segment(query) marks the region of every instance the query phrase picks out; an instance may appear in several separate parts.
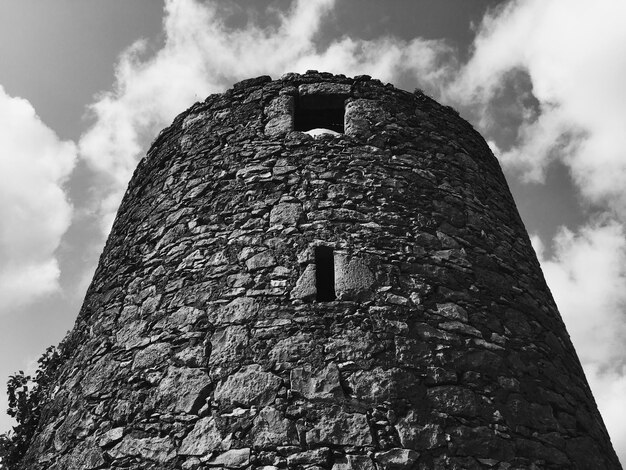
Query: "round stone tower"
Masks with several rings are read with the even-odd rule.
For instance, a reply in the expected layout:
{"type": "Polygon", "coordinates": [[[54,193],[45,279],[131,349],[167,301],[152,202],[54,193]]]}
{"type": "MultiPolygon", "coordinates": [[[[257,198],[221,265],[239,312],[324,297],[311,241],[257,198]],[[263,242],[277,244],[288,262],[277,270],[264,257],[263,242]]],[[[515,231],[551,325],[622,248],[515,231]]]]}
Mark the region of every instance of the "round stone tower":
{"type": "Polygon", "coordinates": [[[307,469],[311,470],[490,469],[620,469],[618,462],[581,367],[548,288],[497,161],[480,135],[453,110],[417,92],[409,93],[364,76],[350,78],[311,71],[304,75],[288,74],[273,82],[268,76],[245,81],[188,109],[159,135],[131,181],[67,347],[71,351],[23,464],[27,469],[307,469]]]}

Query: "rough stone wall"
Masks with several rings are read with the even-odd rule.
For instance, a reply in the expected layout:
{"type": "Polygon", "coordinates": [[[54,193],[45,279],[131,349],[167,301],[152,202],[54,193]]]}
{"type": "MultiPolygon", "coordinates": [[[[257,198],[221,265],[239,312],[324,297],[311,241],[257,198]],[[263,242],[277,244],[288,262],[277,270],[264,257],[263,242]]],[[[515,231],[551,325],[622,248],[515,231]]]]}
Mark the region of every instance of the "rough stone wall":
{"type": "Polygon", "coordinates": [[[289,74],[274,82],[268,76],[245,81],[184,111],[158,138],[134,174],[69,342],[76,354],[66,363],[23,467],[30,469],[307,469],[311,470],[440,469],[621,469],[569,338],[549,291],[498,164],[480,135],[454,112],[418,92],[410,94],[365,76],[353,78],[311,72],[304,75],[289,74]],[[293,130],[294,112],[304,96],[345,100],[345,134],[314,137],[293,130]],[[335,301],[317,301],[316,250],[320,246],[333,248],[335,301]]]}

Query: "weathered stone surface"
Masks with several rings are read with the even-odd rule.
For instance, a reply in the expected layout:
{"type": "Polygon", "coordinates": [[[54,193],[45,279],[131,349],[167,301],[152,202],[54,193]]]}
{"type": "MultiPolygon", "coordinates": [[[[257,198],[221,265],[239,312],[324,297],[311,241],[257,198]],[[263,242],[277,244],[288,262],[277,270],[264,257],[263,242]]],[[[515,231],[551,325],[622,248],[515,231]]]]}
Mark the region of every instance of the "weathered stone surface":
{"type": "Polygon", "coordinates": [[[222,437],[220,432],[213,417],[206,417],[199,420],[194,426],[191,432],[186,436],[178,450],[178,454],[183,455],[201,456],[206,455],[218,449],[222,441],[222,437]]]}
{"type": "Polygon", "coordinates": [[[380,403],[394,399],[399,393],[398,375],[403,373],[398,369],[385,370],[380,367],[376,367],[368,371],[356,371],[349,377],[347,381],[355,397],[360,400],[371,403],[380,403]]]}
{"type": "Polygon", "coordinates": [[[101,436],[97,443],[101,447],[107,447],[119,441],[123,437],[124,431],[124,427],[118,427],[111,429],[101,436]]]}
{"type": "Polygon", "coordinates": [[[291,299],[297,299],[308,300],[313,298],[317,295],[316,280],[316,270],[314,265],[308,265],[302,274],[298,279],[294,288],[291,292],[291,299]]]}
{"type": "Polygon", "coordinates": [[[375,459],[383,469],[398,470],[411,468],[415,463],[419,457],[419,453],[410,449],[395,448],[384,452],[379,452],[375,454],[375,459]]]}
{"type": "Polygon", "coordinates": [[[449,322],[442,322],[437,326],[442,330],[444,330],[462,334],[474,336],[481,338],[482,336],[481,331],[471,326],[461,322],[457,321],[451,321],[449,322]]]}
{"type": "Polygon", "coordinates": [[[374,130],[375,123],[380,121],[381,113],[381,108],[378,101],[370,99],[357,99],[347,102],[345,109],[345,133],[350,136],[362,136],[366,138],[371,136],[374,130]]]}
{"type": "Polygon", "coordinates": [[[336,458],[332,468],[332,470],[375,470],[375,466],[371,458],[366,456],[358,455],[349,455],[349,454],[340,458],[336,458]]]}
{"type": "Polygon", "coordinates": [[[322,466],[326,465],[330,457],[331,453],[329,448],[325,447],[321,447],[313,450],[298,453],[288,456],[287,461],[289,466],[300,465],[309,465],[314,464],[322,466]]]}
{"type": "Polygon", "coordinates": [[[340,254],[335,254],[335,289],[337,297],[341,299],[359,299],[369,296],[374,282],[374,276],[364,260],[357,258],[351,258],[346,255],[340,254]]]}
{"type": "Polygon", "coordinates": [[[101,450],[92,442],[85,442],[83,441],[74,448],[69,457],[67,466],[68,470],[89,470],[99,468],[101,468],[105,463],[101,450]]]}
{"type": "Polygon", "coordinates": [[[168,357],[171,352],[171,345],[167,343],[156,343],[148,346],[140,351],[136,354],[133,363],[133,369],[140,369],[142,370],[151,368],[159,365],[168,357]]]}
{"type": "Polygon", "coordinates": [[[294,101],[293,97],[284,95],[275,98],[267,109],[267,113],[270,118],[265,127],[265,134],[269,137],[279,137],[284,135],[293,129],[293,123],[294,101]]]}
{"type": "Polygon", "coordinates": [[[270,213],[270,225],[295,226],[301,217],[303,212],[301,203],[280,203],[273,207],[270,213]]]}
{"type": "Polygon", "coordinates": [[[261,406],[269,404],[273,402],[276,396],[278,389],[282,385],[282,380],[277,376],[271,373],[263,371],[259,365],[251,365],[245,367],[238,372],[221,381],[217,386],[214,393],[214,399],[221,404],[237,404],[243,406],[247,406],[254,405],[261,406]]]}
{"type": "MultiPolygon", "coordinates": [[[[518,439],[516,442],[516,455],[522,457],[526,457],[533,460],[539,460],[548,462],[551,464],[566,467],[570,466],[571,464],[565,453],[560,450],[529,439],[518,439]]],[[[600,459],[595,459],[596,464],[600,463],[600,459]]]]}
{"type": "Polygon", "coordinates": [[[304,75],[288,74],[275,81],[265,77],[243,81],[224,93],[210,96],[181,114],[157,139],[134,173],[68,345],[49,403],[43,406],[40,426],[19,470],[60,470],[68,468],[198,470],[205,468],[327,470],[406,468],[411,470],[559,468],[620,469],[617,460],[496,158],[480,135],[452,109],[440,105],[419,91],[408,93],[365,76],[351,78],[310,71],[304,75]],[[336,131],[312,137],[315,128],[336,131]]]}
{"type": "Polygon", "coordinates": [[[212,348],[209,359],[209,366],[214,367],[214,371],[229,370],[237,365],[237,359],[243,356],[248,346],[249,340],[249,334],[246,327],[237,325],[235,326],[228,326],[217,330],[213,335],[211,339],[212,348]]]}
{"type": "Polygon", "coordinates": [[[130,322],[123,326],[116,334],[116,340],[117,344],[126,349],[133,349],[145,345],[150,341],[143,334],[147,326],[147,321],[138,320],[136,321],[130,322]]]}
{"type": "Polygon", "coordinates": [[[168,411],[190,413],[193,409],[199,399],[202,399],[202,393],[211,383],[207,374],[202,369],[170,367],[166,375],[162,380],[159,385],[156,392],[157,398],[168,411]]]}
{"type": "Polygon", "coordinates": [[[232,449],[220,454],[208,461],[208,465],[229,468],[242,468],[247,466],[250,461],[250,448],[243,448],[239,449],[232,449]]]}
{"type": "Polygon", "coordinates": [[[290,374],[291,390],[300,394],[308,399],[339,399],[344,397],[344,393],[340,381],[340,372],[335,363],[329,363],[324,369],[317,371],[311,371],[310,367],[293,369],[290,374]]]}
{"type": "Polygon", "coordinates": [[[402,336],[395,337],[395,354],[398,365],[409,367],[420,367],[420,365],[426,365],[429,361],[428,360],[433,354],[432,347],[428,342],[411,338],[406,338],[402,336]]]}
{"type": "Polygon", "coordinates": [[[445,386],[438,386],[428,389],[427,395],[434,408],[440,411],[454,415],[469,416],[474,416],[477,411],[477,402],[475,394],[471,391],[465,388],[457,386],[447,385],[445,386]]]}
{"type": "Polygon", "coordinates": [[[167,463],[175,458],[175,452],[173,443],[170,438],[164,437],[153,437],[137,438],[129,435],[124,437],[122,441],[114,447],[106,452],[110,457],[118,459],[125,457],[136,457],[163,464],[167,463]]]}
{"type": "Polygon", "coordinates": [[[68,448],[71,443],[72,439],[76,438],[80,430],[77,430],[83,420],[81,417],[81,412],[77,410],[67,415],[60,425],[54,432],[53,439],[53,444],[56,451],[62,451],[68,448]]]}
{"type": "Polygon", "coordinates": [[[402,446],[409,449],[422,450],[431,449],[443,446],[447,443],[445,434],[443,428],[440,424],[429,423],[423,425],[418,422],[418,414],[411,409],[406,416],[399,420],[395,427],[398,433],[402,446]]]}
{"type": "Polygon", "coordinates": [[[275,364],[277,368],[281,369],[288,364],[298,362],[303,357],[311,357],[316,349],[321,349],[321,346],[315,344],[312,334],[299,332],[294,335],[280,340],[274,345],[268,355],[269,359],[275,364]]]}
{"type": "Polygon", "coordinates": [[[380,349],[380,347],[375,336],[370,332],[355,328],[344,331],[342,335],[328,339],[324,347],[327,359],[340,363],[352,362],[360,364],[362,368],[367,368],[372,361],[372,357],[376,351],[380,349]]]}
{"type": "Polygon", "coordinates": [[[294,445],[300,444],[295,423],[287,418],[280,411],[273,407],[263,407],[255,419],[251,437],[254,448],[264,448],[277,446],[294,445]]]}
{"type": "Polygon", "coordinates": [[[456,320],[464,322],[468,322],[468,315],[465,309],[453,303],[446,303],[442,304],[437,304],[436,306],[437,308],[436,313],[441,316],[445,317],[451,320],[456,320]]]}
{"type": "Polygon", "coordinates": [[[172,314],[160,320],[154,327],[168,330],[166,329],[177,329],[184,332],[189,331],[193,324],[199,321],[205,314],[202,310],[191,307],[181,307],[172,314]]]}
{"type": "Polygon", "coordinates": [[[222,324],[238,324],[243,323],[255,317],[258,313],[260,306],[258,301],[249,297],[238,297],[227,304],[218,308],[215,315],[217,323],[222,324]]]}
{"type": "Polygon", "coordinates": [[[79,386],[81,386],[84,396],[97,397],[110,393],[110,388],[118,372],[120,372],[117,361],[108,356],[105,356],[93,366],[88,368],[81,381],[79,386]]]}
{"type": "Polygon", "coordinates": [[[372,439],[369,427],[365,415],[357,413],[346,412],[337,406],[329,410],[327,414],[322,415],[319,421],[312,430],[306,432],[306,438],[307,444],[316,446],[321,444],[340,445],[365,446],[372,445],[372,439]]]}
{"type": "Polygon", "coordinates": [[[258,254],[253,256],[246,261],[246,267],[251,271],[255,271],[263,268],[267,268],[272,267],[276,265],[276,261],[270,250],[264,251],[258,254]]]}
{"type": "Polygon", "coordinates": [[[604,461],[602,456],[599,452],[598,446],[590,437],[580,437],[571,439],[566,442],[566,450],[572,462],[576,462],[579,463],[581,468],[602,468],[603,462],[604,461]]]}
{"type": "Polygon", "coordinates": [[[351,88],[349,84],[334,83],[326,82],[319,82],[317,83],[303,84],[298,87],[298,92],[301,96],[312,95],[350,95],[351,88]]]}
{"type": "Polygon", "coordinates": [[[529,403],[520,393],[513,393],[508,396],[503,414],[511,428],[516,430],[520,427],[537,428],[544,430],[557,430],[558,424],[553,414],[552,408],[548,405],[543,405],[535,403],[529,403]]]}
{"type": "Polygon", "coordinates": [[[514,443],[504,438],[499,436],[492,430],[484,426],[468,427],[470,426],[457,426],[451,434],[451,442],[449,445],[455,450],[458,455],[464,455],[473,456],[479,458],[491,458],[500,461],[504,461],[511,460],[515,454],[514,443]]]}

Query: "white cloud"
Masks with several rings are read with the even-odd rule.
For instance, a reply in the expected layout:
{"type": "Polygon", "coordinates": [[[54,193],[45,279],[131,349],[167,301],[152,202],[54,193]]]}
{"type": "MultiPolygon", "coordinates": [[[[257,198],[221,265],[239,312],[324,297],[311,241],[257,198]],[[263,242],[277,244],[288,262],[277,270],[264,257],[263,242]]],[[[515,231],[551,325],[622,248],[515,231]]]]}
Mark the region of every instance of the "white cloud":
{"type": "Polygon", "coordinates": [[[577,348],[581,361],[587,364],[611,364],[626,363],[623,346],[626,342],[626,317],[623,312],[626,307],[626,240],[623,226],[614,220],[601,224],[597,224],[584,227],[576,234],[565,228],[561,228],[555,239],[555,257],[546,260],[539,249],[540,260],[544,273],[577,348]]]}
{"type": "Polygon", "coordinates": [[[81,155],[105,180],[105,195],[99,195],[101,216],[105,221],[103,228],[108,231],[112,218],[134,168],[146,149],[147,143],[183,109],[211,93],[222,91],[233,82],[263,74],[277,77],[288,71],[303,72],[310,68],[352,75],[367,73],[383,80],[393,80],[402,74],[418,75],[423,83],[438,87],[447,71],[442,65],[451,52],[443,42],[418,39],[408,42],[393,38],[384,38],[372,41],[344,38],[333,43],[323,51],[317,51],[315,39],[323,19],[332,11],[334,0],[302,0],[294,2],[287,14],[268,10],[267,15],[276,15],[273,25],[264,27],[252,22],[243,29],[232,29],[224,25],[224,13],[216,2],[201,3],[194,0],[166,0],[165,5],[165,45],[153,55],[147,54],[148,44],[140,41],[124,53],[118,65],[114,90],[103,95],[90,107],[96,121],[80,140],[81,155]]]}
{"type": "Polygon", "coordinates": [[[626,354],[623,347],[626,342],[626,243],[624,227],[614,219],[586,226],[576,234],[563,227],[555,238],[555,256],[549,260],[545,258],[542,243],[537,237],[533,237],[533,244],[540,260],[544,273],[584,368],[606,425],[612,437],[613,444],[623,461],[626,460],[626,429],[623,423],[626,412],[626,354]]]}
{"type": "Polygon", "coordinates": [[[282,17],[278,27],[268,30],[253,26],[245,30],[229,29],[223,23],[217,3],[202,4],[193,0],[166,0],[164,22],[165,46],[147,58],[148,43],[140,41],[124,52],[116,69],[116,83],[113,91],[104,94],[90,107],[95,119],[94,125],[80,139],[81,156],[104,178],[107,189],[99,211],[105,218],[104,228],[107,232],[127,183],[138,161],[145,152],[147,145],[161,129],[169,124],[176,115],[196,101],[203,99],[210,93],[221,91],[231,82],[275,70],[277,61],[288,63],[313,49],[312,37],[323,15],[333,3],[327,0],[301,2],[286,16],[282,17]]]}
{"type": "Polygon", "coordinates": [[[474,44],[474,53],[450,92],[449,98],[466,103],[482,103],[483,130],[497,112],[496,97],[505,92],[506,80],[512,74],[527,74],[532,84],[532,94],[538,101],[538,109],[519,103],[518,112],[522,122],[515,145],[501,155],[502,162],[525,170],[529,179],[542,180],[548,163],[558,158],[570,168],[574,179],[585,197],[594,202],[608,204],[622,216],[626,217],[626,104],[626,1],[600,0],[592,2],[585,0],[528,0],[510,2],[484,19],[474,44]]]}
{"type": "Polygon", "coordinates": [[[72,210],[62,186],[73,168],[76,158],[76,149],[73,143],[61,141],[39,118],[28,101],[10,96],[0,87],[0,182],[0,282],[0,313],[14,307],[28,303],[43,295],[51,293],[58,289],[59,269],[54,253],[70,222],[72,210]]]}

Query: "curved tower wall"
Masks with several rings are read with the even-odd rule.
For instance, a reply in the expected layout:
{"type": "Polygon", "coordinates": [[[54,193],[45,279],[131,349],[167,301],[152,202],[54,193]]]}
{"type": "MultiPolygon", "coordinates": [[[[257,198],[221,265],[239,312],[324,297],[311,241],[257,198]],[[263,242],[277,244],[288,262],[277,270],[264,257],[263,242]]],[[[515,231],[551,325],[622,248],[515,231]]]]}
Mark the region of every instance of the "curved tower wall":
{"type": "Polygon", "coordinates": [[[365,76],[353,78],[313,72],[303,75],[289,74],[273,82],[268,76],[247,80],[186,110],[160,134],[132,178],[70,340],[73,356],[63,367],[56,388],[25,462],[25,468],[241,469],[250,467],[348,470],[401,469],[621,468],[498,164],[482,137],[454,111],[417,92],[413,95],[365,76]],[[326,122],[343,134],[314,137],[292,129],[326,122]]]}

